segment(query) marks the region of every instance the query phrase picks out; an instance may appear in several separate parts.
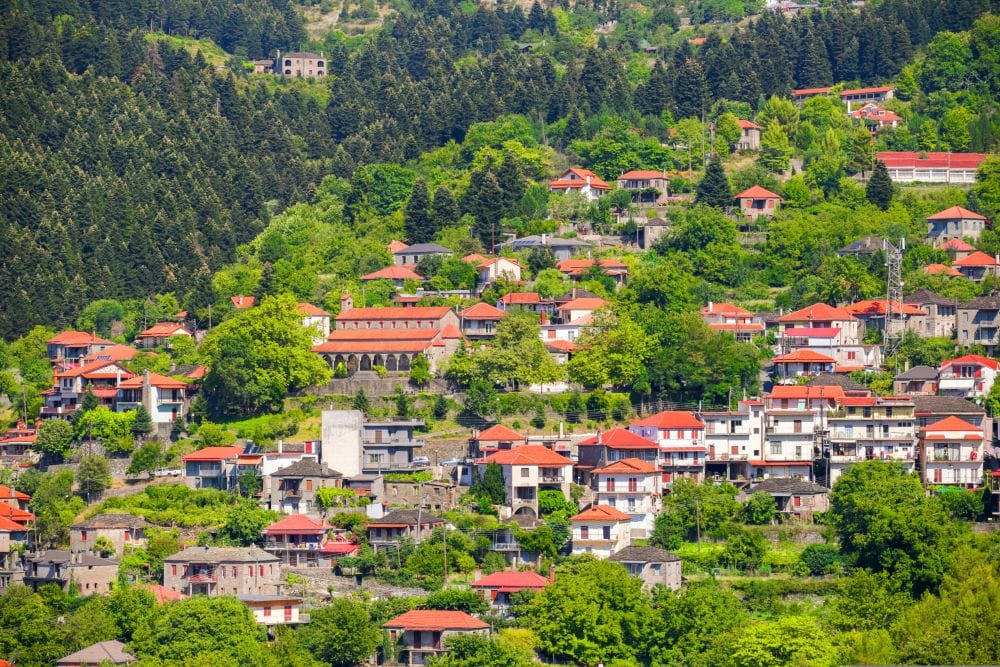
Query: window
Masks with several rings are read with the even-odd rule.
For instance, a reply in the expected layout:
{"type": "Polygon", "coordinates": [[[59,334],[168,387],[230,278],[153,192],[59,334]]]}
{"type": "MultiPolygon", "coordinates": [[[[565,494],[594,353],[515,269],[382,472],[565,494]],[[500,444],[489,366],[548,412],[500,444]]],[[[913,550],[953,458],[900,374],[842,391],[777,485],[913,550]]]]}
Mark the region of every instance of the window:
{"type": "Polygon", "coordinates": [[[306,489],[306,491],[312,491],[313,489],[313,480],[310,479],[305,481],[306,489]]]}
{"type": "Polygon", "coordinates": [[[611,526],[602,526],[602,536],[604,540],[611,540],[611,526]]]}
{"type": "Polygon", "coordinates": [[[628,483],[628,492],[637,492],[638,488],[638,482],[637,478],[629,478],[628,483]]]}
{"type": "Polygon", "coordinates": [[[263,610],[263,616],[266,617],[270,617],[271,615],[271,607],[269,606],[265,606],[263,610]]]}
{"type": "Polygon", "coordinates": [[[802,433],[802,421],[800,420],[794,420],[793,423],[793,432],[796,433],[802,433]]]}
{"type": "Polygon", "coordinates": [[[81,541],[87,541],[87,530],[81,530],[81,541]]]}
{"type": "Polygon", "coordinates": [[[589,526],[580,526],[580,539],[585,540],[589,539],[589,526]]]}
{"type": "Polygon", "coordinates": [[[801,505],[801,497],[799,496],[793,496],[793,506],[796,507],[800,507],[801,505]]]}
{"type": "Polygon", "coordinates": [[[259,571],[258,569],[259,576],[264,576],[264,567],[263,565],[259,565],[259,571]]]}
{"type": "Polygon", "coordinates": [[[248,566],[248,576],[252,578],[253,576],[254,569],[253,566],[248,566]]]}
{"type": "Polygon", "coordinates": [[[232,566],[231,571],[231,576],[234,578],[238,577],[237,576],[237,566],[232,566]]]}
{"type": "Polygon", "coordinates": [[[652,563],[651,566],[652,573],[657,576],[659,576],[661,572],[661,564],[659,563],[652,563]]]}
{"type": "Polygon", "coordinates": [[[606,480],[606,492],[615,492],[615,478],[610,478],[606,480]]]}
{"type": "Polygon", "coordinates": [[[530,476],[530,469],[527,467],[523,467],[519,470],[521,470],[520,475],[522,478],[526,478],[530,476]]]}
{"type": "Polygon", "coordinates": [[[775,455],[780,455],[782,452],[781,441],[774,441],[770,443],[770,454],[775,455]]]}
{"type": "Polygon", "coordinates": [[[171,575],[173,576],[177,576],[177,565],[172,563],[171,568],[171,575]]]}

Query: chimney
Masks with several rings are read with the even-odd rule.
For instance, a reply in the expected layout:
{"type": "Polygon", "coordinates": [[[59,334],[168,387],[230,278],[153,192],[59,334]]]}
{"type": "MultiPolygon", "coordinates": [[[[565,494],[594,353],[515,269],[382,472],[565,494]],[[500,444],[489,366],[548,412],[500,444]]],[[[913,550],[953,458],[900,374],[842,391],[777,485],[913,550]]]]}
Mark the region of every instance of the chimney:
{"type": "Polygon", "coordinates": [[[544,325],[548,324],[548,319],[547,314],[545,311],[541,311],[540,316],[540,324],[544,326],[544,325]]]}
{"type": "Polygon", "coordinates": [[[554,570],[554,566],[550,564],[548,576],[548,578],[550,582],[554,582],[555,578],[554,570]]]}
{"type": "Polygon", "coordinates": [[[711,313],[713,312],[713,303],[714,302],[710,301],[708,303],[708,312],[711,313]]]}
{"type": "Polygon", "coordinates": [[[341,310],[341,314],[354,308],[353,299],[351,294],[345,292],[341,294],[340,300],[341,310]]]}
{"type": "Polygon", "coordinates": [[[278,438],[277,443],[277,450],[278,454],[282,454],[283,452],[283,439],[278,438]]]}
{"type": "Polygon", "coordinates": [[[559,437],[561,440],[564,436],[564,425],[562,421],[560,421],[559,426],[559,437]]]}

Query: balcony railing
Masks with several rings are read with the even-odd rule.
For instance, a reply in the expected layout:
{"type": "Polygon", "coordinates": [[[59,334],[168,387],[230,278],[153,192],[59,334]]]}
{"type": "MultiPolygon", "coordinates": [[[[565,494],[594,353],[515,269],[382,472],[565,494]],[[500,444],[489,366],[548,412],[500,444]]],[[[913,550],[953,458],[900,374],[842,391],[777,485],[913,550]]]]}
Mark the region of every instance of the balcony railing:
{"type": "Polygon", "coordinates": [[[744,453],[737,454],[725,453],[718,453],[714,455],[710,455],[707,459],[708,463],[716,462],[739,461],[743,461],[747,460],[747,455],[744,453]]]}
{"type": "Polygon", "coordinates": [[[532,506],[537,502],[537,498],[521,498],[515,497],[512,501],[515,506],[532,506]]]}
{"type": "Polygon", "coordinates": [[[544,475],[540,475],[540,481],[544,482],[557,483],[562,483],[565,479],[563,475],[546,475],[542,474],[544,475]]]}

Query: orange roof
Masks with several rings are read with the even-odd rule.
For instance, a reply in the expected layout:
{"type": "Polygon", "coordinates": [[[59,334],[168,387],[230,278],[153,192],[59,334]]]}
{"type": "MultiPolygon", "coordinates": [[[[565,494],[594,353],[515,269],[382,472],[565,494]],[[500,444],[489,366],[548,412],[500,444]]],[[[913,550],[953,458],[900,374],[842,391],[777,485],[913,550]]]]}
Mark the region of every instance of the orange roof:
{"type": "Polygon", "coordinates": [[[598,504],[572,517],[570,521],[631,521],[630,515],[626,514],[611,506],[598,504]]]}
{"type": "Polygon", "coordinates": [[[755,185],[736,195],[734,199],[752,198],[753,199],[782,199],[781,196],[774,193],[758,185],[755,185]]]}
{"type": "Polygon", "coordinates": [[[447,630],[470,630],[489,629],[489,624],[461,611],[419,610],[411,610],[400,615],[384,624],[382,628],[401,629],[413,631],[434,631],[439,632],[447,630]]]}
{"type": "Polygon", "coordinates": [[[267,526],[263,531],[264,534],[294,534],[319,533],[325,532],[330,526],[325,521],[313,519],[306,515],[302,514],[298,514],[285,517],[267,526]]]}
{"type": "Polygon", "coordinates": [[[760,127],[751,121],[743,119],[738,119],[738,124],[741,129],[761,129],[760,127]]]}
{"type": "Polygon", "coordinates": [[[343,321],[412,320],[434,320],[442,318],[450,312],[450,308],[443,306],[418,306],[414,307],[359,307],[348,310],[337,315],[336,320],[343,321]]]}
{"type": "Polygon", "coordinates": [[[329,334],[327,341],[334,342],[363,341],[388,341],[413,340],[431,341],[441,333],[437,328],[432,329],[336,329],[329,334]]]}
{"type": "Polygon", "coordinates": [[[730,303],[715,303],[713,302],[701,309],[701,313],[704,315],[709,314],[719,314],[741,316],[752,316],[751,312],[730,303]]]}
{"type": "Polygon", "coordinates": [[[81,346],[93,344],[104,344],[111,345],[111,341],[100,338],[90,333],[70,330],[62,332],[47,341],[47,344],[70,346],[81,346]]]}
{"type": "Polygon", "coordinates": [[[577,352],[578,346],[575,342],[561,339],[554,339],[552,340],[544,340],[545,347],[558,352],[569,353],[577,352]]]}
{"type": "Polygon", "coordinates": [[[594,189],[610,190],[611,186],[604,181],[592,171],[580,168],[570,168],[564,172],[559,178],[549,183],[550,189],[570,189],[581,188],[586,184],[589,178],[590,186],[594,189]],[[575,178],[570,178],[570,176],[575,176],[575,178]]]}
{"type": "Polygon", "coordinates": [[[984,216],[960,206],[953,206],[927,217],[930,220],[941,220],[964,219],[987,220],[984,216]]]}
{"type": "Polygon", "coordinates": [[[151,337],[158,337],[174,335],[181,332],[189,334],[186,328],[177,323],[171,322],[160,322],[138,334],[138,338],[151,337]]]}
{"type": "Polygon", "coordinates": [[[418,340],[387,340],[376,338],[371,339],[327,341],[311,348],[314,353],[359,353],[368,352],[397,353],[421,353],[436,342],[432,339],[418,340]]]}
{"type": "Polygon", "coordinates": [[[557,307],[557,310],[596,310],[604,307],[608,304],[604,299],[593,297],[583,297],[574,299],[557,307]]]}
{"type": "Polygon", "coordinates": [[[960,252],[971,252],[977,249],[960,238],[953,238],[937,246],[941,249],[946,250],[952,250],[960,252]]]}
{"type": "MultiPolygon", "coordinates": [[[[853,314],[874,315],[886,315],[888,300],[884,299],[873,299],[860,301],[846,307],[847,311],[853,314]]],[[[910,304],[901,304],[898,302],[893,302],[893,308],[896,313],[901,312],[906,315],[927,315],[924,311],[910,304]]]]}
{"type": "Polygon", "coordinates": [[[472,253],[461,258],[463,262],[477,264],[488,258],[482,254],[476,253],[472,253]]]}
{"type": "MultiPolygon", "coordinates": [[[[102,360],[72,368],[56,373],[56,377],[74,377],[81,376],[90,377],[102,370],[102,369],[114,366],[121,369],[121,373],[123,377],[131,377],[132,374],[119,366],[116,361],[102,360]]],[[[116,377],[119,371],[107,371],[106,374],[116,377]]]]}
{"type": "Polygon", "coordinates": [[[817,303],[805,308],[789,313],[778,318],[778,322],[828,321],[851,321],[856,320],[847,309],[830,306],[824,303],[817,303]]]}
{"type": "Polygon", "coordinates": [[[659,448],[656,443],[641,436],[627,429],[621,427],[617,427],[608,431],[601,433],[596,436],[584,440],[577,444],[585,446],[592,445],[603,445],[611,448],[632,449],[642,449],[659,448]]]}
{"type": "Polygon", "coordinates": [[[314,317],[329,317],[329,313],[310,303],[303,302],[297,304],[297,311],[302,315],[314,317]]]}
{"type": "MultiPolygon", "coordinates": [[[[459,328],[453,324],[447,323],[441,332],[442,339],[460,339],[463,335],[459,328]]],[[[438,344],[436,340],[434,344],[438,344]]]]}
{"type": "MultiPolygon", "coordinates": [[[[188,387],[186,382],[154,373],[149,373],[149,381],[150,385],[163,389],[183,389],[188,387]]],[[[144,376],[135,376],[120,383],[118,389],[124,389],[141,388],[144,384],[144,376]]]]}
{"type": "Polygon", "coordinates": [[[396,240],[392,240],[387,246],[389,253],[395,253],[400,251],[409,247],[406,243],[396,240]]]}
{"type": "Polygon", "coordinates": [[[796,96],[811,95],[825,94],[831,91],[831,87],[815,87],[813,88],[797,89],[792,91],[792,95],[796,96]]]}
{"type": "Polygon", "coordinates": [[[706,39],[705,37],[695,37],[688,40],[691,45],[699,46],[705,43],[706,39]]]}
{"type": "Polygon", "coordinates": [[[980,355],[971,354],[944,361],[941,368],[955,364],[972,364],[984,366],[996,370],[1000,365],[999,361],[980,355]]]}
{"type": "Polygon", "coordinates": [[[23,523],[28,521],[32,521],[36,518],[33,513],[5,503],[0,503],[0,517],[4,517],[12,520],[18,523],[23,523]]]}
{"type": "Polygon", "coordinates": [[[541,299],[540,295],[538,293],[530,292],[511,292],[501,297],[500,302],[507,304],[528,304],[539,303],[541,299]]]}
{"type": "Polygon", "coordinates": [[[507,316],[506,312],[489,304],[481,302],[470,307],[461,312],[461,317],[465,319],[482,320],[500,320],[507,316]]]}
{"type": "Polygon", "coordinates": [[[27,527],[6,517],[0,516],[0,532],[27,532],[27,527]]]}
{"type": "Polygon", "coordinates": [[[255,296],[235,295],[230,297],[230,300],[236,309],[246,309],[254,306],[256,300],[255,296]]]}
{"type": "Polygon", "coordinates": [[[657,472],[657,468],[651,463],[635,458],[627,458],[609,464],[593,471],[595,474],[626,473],[653,473],[657,472]]]}
{"type": "Polygon", "coordinates": [[[0,499],[12,499],[28,501],[32,498],[24,493],[5,485],[0,485],[0,499]]]}
{"type": "Polygon", "coordinates": [[[509,428],[501,424],[496,424],[480,432],[473,440],[479,441],[526,441],[526,437],[509,428]]]}
{"type": "Polygon", "coordinates": [[[534,572],[526,571],[522,572],[502,571],[490,574],[479,579],[472,583],[470,587],[479,588],[535,589],[540,589],[552,582],[548,579],[534,572]]]}
{"type": "Polygon", "coordinates": [[[541,445],[522,445],[509,450],[498,451],[482,461],[488,463],[492,462],[502,465],[523,465],[556,466],[573,465],[571,460],[541,445]]]}
{"type": "Polygon", "coordinates": [[[808,386],[800,385],[776,385],[766,397],[770,399],[813,399],[818,398],[831,399],[843,399],[846,395],[844,390],[841,386],[835,385],[812,385],[808,386]]]}
{"type": "Polygon", "coordinates": [[[962,419],[955,416],[949,416],[925,427],[923,430],[928,431],[945,431],[949,432],[972,431],[981,431],[982,429],[962,419]]]}
{"type": "Polygon", "coordinates": [[[652,170],[631,170],[619,176],[619,180],[639,180],[662,179],[667,178],[664,173],[652,170]]]}
{"type": "Polygon", "coordinates": [[[895,86],[882,86],[880,87],[873,87],[854,89],[849,89],[843,90],[840,94],[841,97],[852,95],[889,92],[895,90],[895,86]]]}
{"type": "Polygon", "coordinates": [[[220,461],[226,459],[235,459],[243,452],[243,448],[236,446],[214,446],[204,448],[182,457],[182,461],[220,461]]]}
{"type": "Polygon", "coordinates": [[[168,602],[186,599],[188,596],[178,592],[159,584],[137,584],[134,588],[146,590],[152,594],[159,605],[168,602]]]}
{"type": "Polygon", "coordinates": [[[365,275],[359,279],[366,281],[380,279],[399,280],[423,280],[423,276],[419,275],[410,267],[394,265],[365,275]]]}
{"type": "Polygon", "coordinates": [[[779,363],[807,362],[826,363],[835,363],[835,359],[825,355],[821,354],[810,349],[799,349],[787,354],[780,355],[772,358],[772,362],[779,363]]]}
{"type": "Polygon", "coordinates": [[[506,257],[496,257],[492,258],[485,258],[478,264],[476,268],[486,268],[501,261],[505,261],[520,267],[519,262],[515,259],[510,258],[506,257]]]}
{"type": "Polygon", "coordinates": [[[997,260],[992,256],[978,250],[954,262],[953,266],[969,267],[982,266],[992,266],[998,264],[997,260]]]}
{"type": "Polygon", "coordinates": [[[631,421],[631,426],[652,426],[661,429],[703,429],[704,425],[691,411],[663,411],[645,418],[631,421]]]}
{"type": "Polygon", "coordinates": [[[83,358],[83,362],[88,363],[98,361],[125,361],[133,359],[138,353],[135,348],[121,344],[116,344],[102,350],[90,353],[83,358]]]}
{"type": "Polygon", "coordinates": [[[946,275],[956,277],[962,276],[961,272],[954,268],[940,263],[932,263],[923,267],[924,272],[930,275],[946,275]]]}

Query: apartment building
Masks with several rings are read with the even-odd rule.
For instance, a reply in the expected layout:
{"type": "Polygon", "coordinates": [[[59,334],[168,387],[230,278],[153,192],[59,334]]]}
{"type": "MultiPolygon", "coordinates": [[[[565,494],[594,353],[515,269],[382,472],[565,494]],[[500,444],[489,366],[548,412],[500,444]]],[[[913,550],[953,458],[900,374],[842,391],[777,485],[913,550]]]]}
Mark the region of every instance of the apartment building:
{"type": "Polygon", "coordinates": [[[959,345],[968,346],[976,344],[984,346],[987,355],[995,356],[1000,348],[1000,294],[991,294],[986,296],[979,297],[957,306],[956,313],[956,341],[959,345]]]}
{"type": "Polygon", "coordinates": [[[899,462],[910,472],[914,469],[916,436],[917,432],[914,402],[907,396],[889,397],[846,397],[841,400],[837,409],[827,414],[829,467],[829,486],[833,485],[846,469],[858,462],[875,459],[899,462]]]}
{"type": "Polygon", "coordinates": [[[764,403],[759,400],[741,400],[738,404],[738,409],[729,411],[701,411],[698,416],[705,423],[704,440],[707,448],[706,469],[706,476],[718,480],[734,480],[750,477],[748,460],[761,460],[764,441],[764,403]]]}
{"type": "Polygon", "coordinates": [[[691,411],[665,411],[630,422],[629,430],[646,439],[657,443],[659,450],[659,461],[662,472],[662,483],[665,488],[675,479],[686,478],[699,482],[704,481],[706,450],[704,437],[705,425],[691,411]]]}

